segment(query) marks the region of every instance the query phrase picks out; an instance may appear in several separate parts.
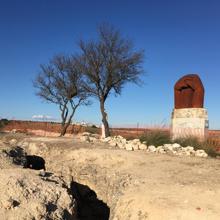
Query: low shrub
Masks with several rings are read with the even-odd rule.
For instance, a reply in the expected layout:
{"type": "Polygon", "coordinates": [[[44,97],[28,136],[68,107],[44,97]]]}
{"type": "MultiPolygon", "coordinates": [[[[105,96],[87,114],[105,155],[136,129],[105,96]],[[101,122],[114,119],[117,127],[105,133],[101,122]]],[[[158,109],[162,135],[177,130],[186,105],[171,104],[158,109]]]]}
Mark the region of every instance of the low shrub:
{"type": "Polygon", "coordinates": [[[179,138],[174,140],[173,139],[173,143],[178,143],[183,147],[191,146],[194,147],[195,150],[197,150],[201,149],[205,151],[209,156],[213,157],[220,156],[220,152],[219,154],[217,150],[218,146],[218,141],[215,140],[211,138],[207,138],[207,139],[203,141],[199,141],[198,138],[192,136],[192,137],[179,138]]]}
{"type": "Polygon", "coordinates": [[[216,142],[216,140],[212,138],[209,138],[207,139],[201,143],[200,147],[199,145],[200,149],[201,149],[205,150],[208,155],[212,157],[220,156],[220,153],[218,151],[219,144],[217,140],[216,142]]]}
{"type": "Polygon", "coordinates": [[[170,134],[167,132],[159,130],[151,130],[153,131],[148,131],[141,135],[140,137],[140,141],[143,142],[145,141],[147,144],[147,145],[162,146],[160,145],[171,143],[171,141],[170,134]]]}
{"type": "Polygon", "coordinates": [[[201,142],[199,142],[198,138],[191,136],[187,136],[189,137],[183,137],[175,139],[171,142],[176,143],[177,143],[181,145],[182,147],[193,146],[194,148],[198,148],[201,144],[201,142]]]}

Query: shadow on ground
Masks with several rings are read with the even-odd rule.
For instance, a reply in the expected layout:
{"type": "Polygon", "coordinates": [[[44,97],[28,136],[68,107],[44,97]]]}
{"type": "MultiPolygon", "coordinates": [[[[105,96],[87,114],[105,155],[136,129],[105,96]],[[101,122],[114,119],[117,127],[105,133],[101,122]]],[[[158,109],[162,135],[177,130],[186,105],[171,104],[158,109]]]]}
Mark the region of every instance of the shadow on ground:
{"type": "Polygon", "coordinates": [[[70,187],[70,192],[77,202],[77,211],[78,215],[77,217],[81,220],[108,220],[109,218],[110,212],[110,208],[102,201],[98,199],[96,193],[87,186],[85,185],[80,184],[74,181],[72,181],[70,187]]]}

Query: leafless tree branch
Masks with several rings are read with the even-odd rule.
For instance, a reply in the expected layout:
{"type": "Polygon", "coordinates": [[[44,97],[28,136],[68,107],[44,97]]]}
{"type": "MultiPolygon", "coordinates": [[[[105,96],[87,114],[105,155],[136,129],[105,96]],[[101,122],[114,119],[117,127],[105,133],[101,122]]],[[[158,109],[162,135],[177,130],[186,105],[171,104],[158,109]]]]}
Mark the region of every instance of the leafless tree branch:
{"type": "Polygon", "coordinates": [[[111,92],[112,93],[120,95],[123,88],[125,84],[130,82],[138,84],[141,80],[140,81],[140,76],[143,72],[142,66],[144,51],[138,51],[134,50],[132,42],[122,36],[119,31],[115,29],[109,25],[104,24],[99,27],[98,32],[98,40],[85,41],[81,40],[79,44],[79,48],[81,49],[81,56],[76,60],[86,77],[86,82],[84,85],[84,89],[89,93],[98,99],[100,103],[100,107],[102,115],[102,119],[105,129],[106,136],[110,136],[108,123],[107,118],[107,114],[105,110],[105,102],[111,92]]]}
{"type": "Polygon", "coordinates": [[[70,56],[59,55],[54,57],[47,65],[40,65],[41,71],[37,76],[33,83],[35,88],[37,89],[37,95],[44,100],[50,103],[58,104],[61,113],[62,125],[61,132],[61,136],[65,135],[67,129],[71,122],[75,112],[77,108],[81,105],[85,105],[89,103],[88,98],[88,92],[84,89],[83,76],[74,56],[70,57],[70,56]],[[74,106],[74,100],[78,103],[74,106]],[[70,107],[71,105],[71,111],[70,107]]]}

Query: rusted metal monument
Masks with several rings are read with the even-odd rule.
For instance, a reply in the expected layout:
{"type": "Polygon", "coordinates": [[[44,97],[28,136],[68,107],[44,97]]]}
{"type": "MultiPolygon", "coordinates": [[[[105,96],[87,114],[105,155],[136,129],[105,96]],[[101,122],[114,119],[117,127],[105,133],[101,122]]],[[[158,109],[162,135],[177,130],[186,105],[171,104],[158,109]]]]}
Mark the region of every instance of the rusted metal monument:
{"type": "Polygon", "coordinates": [[[203,108],[204,104],[204,94],[205,92],[204,87],[200,78],[197,74],[190,74],[184,76],[177,81],[174,87],[174,102],[175,106],[172,114],[171,125],[171,134],[173,139],[185,137],[196,137],[202,140],[207,137],[208,129],[208,118],[207,109],[203,108]]]}

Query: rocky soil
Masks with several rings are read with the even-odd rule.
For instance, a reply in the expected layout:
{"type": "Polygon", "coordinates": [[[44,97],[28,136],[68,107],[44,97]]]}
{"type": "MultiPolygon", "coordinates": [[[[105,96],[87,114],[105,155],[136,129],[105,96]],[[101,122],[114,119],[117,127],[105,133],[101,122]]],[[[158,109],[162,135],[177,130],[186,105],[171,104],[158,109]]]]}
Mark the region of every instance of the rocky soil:
{"type": "Polygon", "coordinates": [[[193,220],[197,219],[204,220],[219,220],[220,212],[220,160],[210,158],[203,152],[197,153],[190,146],[186,149],[176,145],[162,146],[158,149],[140,143],[136,140],[128,143],[120,137],[100,141],[97,136],[86,134],[72,138],[55,138],[27,136],[19,134],[1,134],[0,139],[0,175],[1,179],[0,186],[0,219],[76,219],[78,213],[78,219],[106,219],[98,212],[103,209],[107,213],[110,207],[110,219],[117,220],[149,220],[193,220]],[[42,156],[46,162],[46,175],[42,176],[40,171],[26,169],[14,164],[4,152],[20,145],[28,154],[42,156]],[[83,205],[79,204],[83,202],[69,191],[72,179],[79,186],[85,187],[97,194],[98,202],[90,199],[83,205]],[[90,217],[83,215],[83,213],[89,213],[90,217]]]}

